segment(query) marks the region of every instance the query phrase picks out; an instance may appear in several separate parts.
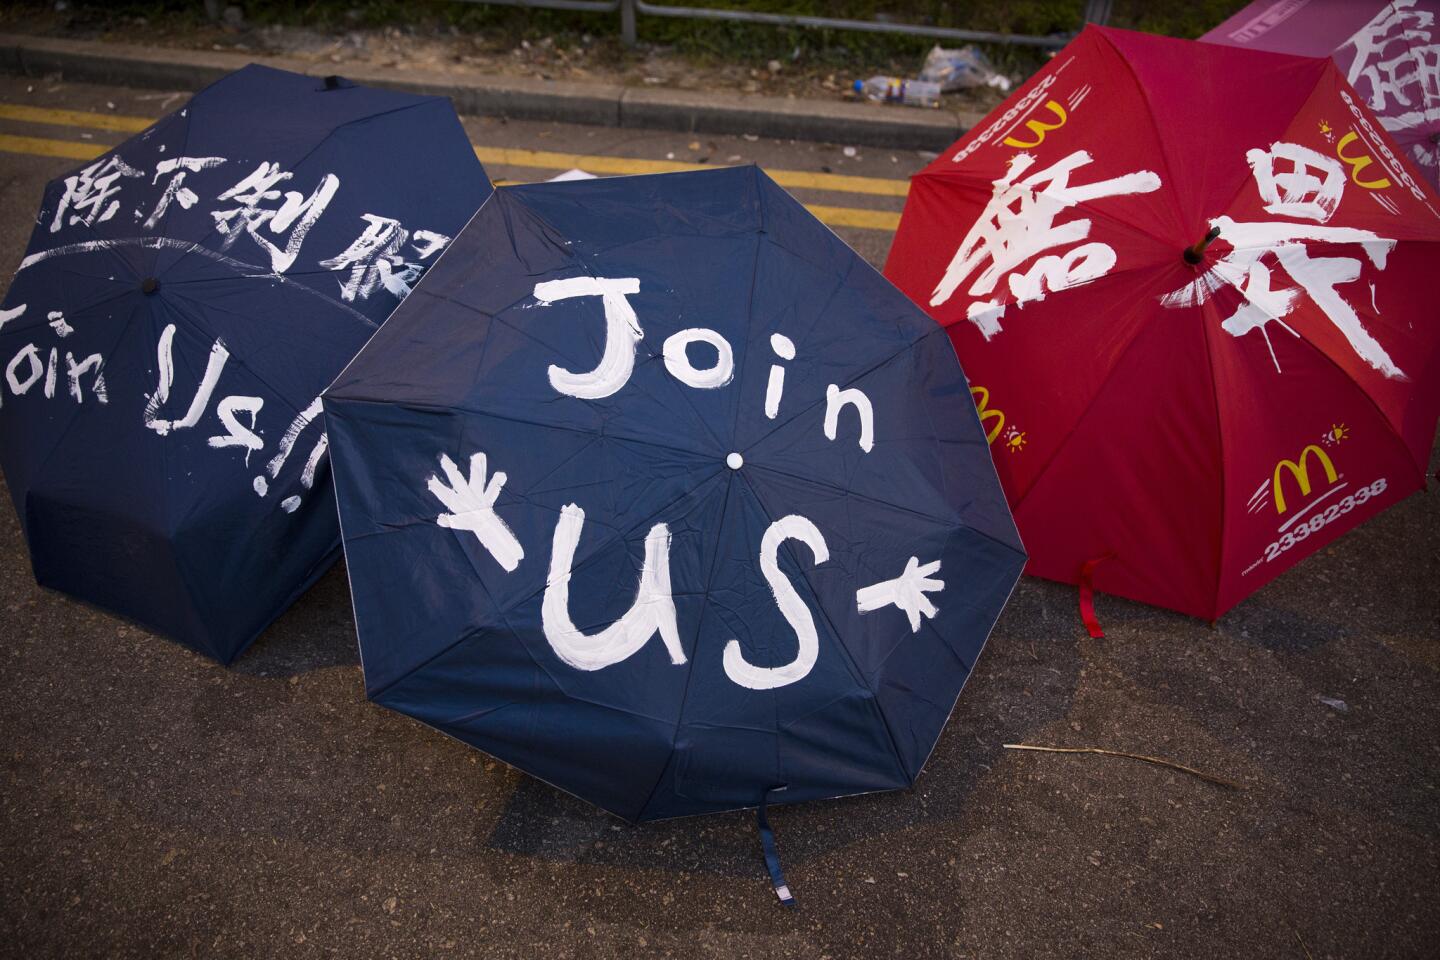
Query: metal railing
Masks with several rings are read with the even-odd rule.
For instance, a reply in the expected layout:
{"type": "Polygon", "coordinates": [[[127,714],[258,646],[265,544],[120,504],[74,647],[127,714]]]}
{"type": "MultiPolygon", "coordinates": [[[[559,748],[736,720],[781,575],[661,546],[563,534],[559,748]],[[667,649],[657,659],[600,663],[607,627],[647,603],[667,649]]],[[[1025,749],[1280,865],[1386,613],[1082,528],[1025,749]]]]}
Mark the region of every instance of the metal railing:
{"type": "MultiPolygon", "coordinates": [[[[637,15],[705,20],[930,37],[967,42],[981,42],[1051,48],[1061,48],[1073,38],[1073,34],[1041,36],[982,31],[875,20],[867,21],[800,15],[768,13],[712,7],[691,7],[654,4],[641,0],[463,0],[469,2],[518,7],[597,13],[619,12],[621,39],[627,46],[636,44],[637,15]]],[[[1109,19],[1113,0],[1087,0],[1083,16],[1083,22],[1103,24],[1109,19]]]]}

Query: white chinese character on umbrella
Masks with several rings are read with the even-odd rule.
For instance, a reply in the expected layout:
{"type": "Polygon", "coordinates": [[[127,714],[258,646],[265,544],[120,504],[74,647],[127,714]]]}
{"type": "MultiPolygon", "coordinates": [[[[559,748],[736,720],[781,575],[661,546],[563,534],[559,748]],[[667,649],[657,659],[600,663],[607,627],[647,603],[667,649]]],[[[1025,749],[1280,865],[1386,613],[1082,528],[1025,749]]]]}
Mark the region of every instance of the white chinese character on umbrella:
{"type": "Polygon", "coordinates": [[[142,173],[126,164],[117,154],[84,167],[76,174],[65,178],[65,187],[50,227],[52,233],[59,232],[64,224],[65,214],[70,213],[69,225],[83,224],[88,227],[111,219],[120,205],[116,197],[121,188],[120,177],[143,177],[142,173]]]}
{"type": "Polygon", "coordinates": [[[998,332],[1007,304],[999,299],[984,299],[1006,278],[1016,306],[1043,299],[1047,293],[1078,286],[1108,274],[1117,261],[1114,248],[1100,241],[1087,242],[1093,221],[1086,217],[1055,223],[1066,209],[1102,198],[1156,191],[1162,183],[1157,173],[1143,170],[1088,184],[1070,185],[1071,174],[1092,162],[1091,154],[1079,149],[1045,169],[1019,179],[1036,161],[1032,155],[1021,153],[1012,158],[1005,176],[994,182],[993,196],[958,248],[930,300],[931,307],[945,303],[963,283],[975,277],[966,292],[972,299],[966,314],[988,340],[998,332]],[[1078,243],[1061,254],[1041,257],[1021,273],[1022,265],[1051,249],[1078,243]]]}
{"type": "Polygon", "coordinates": [[[444,248],[451,238],[428,230],[415,230],[413,235],[397,220],[368,213],[361,215],[367,223],[366,229],[346,250],[334,257],[320,261],[320,266],[335,270],[348,270],[348,276],[339,284],[343,301],[366,300],[377,288],[382,287],[400,299],[406,296],[425,268],[424,262],[444,248]],[[408,240],[417,260],[411,261],[401,255],[401,250],[408,240]]]}
{"type": "Polygon", "coordinates": [[[1277,143],[1268,150],[1251,149],[1246,155],[1266,211],[1291,220],[1241,223],[1225,215],[1210,221],[1233,249],[1197,279],[1160,298],[1163,305],[1174,308],[1206,302],[1214,291],[1228,285],[1239,291],[1245,299],[1220,325],[1235,338],[1257,329],[1265,339],[1278,372],[1280,365],[1265,327],[1273,321],[1295,337],[1299,334],[1283,320],[1307,297],[1343,335],[1359,357],[1389,378],[1405,377],[1382,346],[1364,326],[1353,304],[1338,289],[1360,278],[1363,263],[1356,257],[1312,256],[1307,243],[1354,244],[1376,268],[1383,270],[1395,242],[1364,229],[1290,222],[1304,219],[1325,225],[1338,209],[1346,181],[1339,161],[1297,144],[1277,143]],[[1278,263],[1296,286],[1275,286],[1273,268],[1278,263]]]}
{"type": "MultiPolygon", "coordinates": [[[[1433,43],[1434,12],[1414,8],[1415,0],[1394,0],[1349,40],[1346,46],[1354,46],[1356,52],[1346,79],[1360,91],[1365,92],[1365,81],[1369,83],[1368,102],[1386,128],[1393,131],[1411,129],[1427,122],[1440,121],[1440,44],[1433,43]]],[[[1435,164],[1435,152],[1421,143],[1411,145],[1418,159],[1428,167],[1435,164]]]]}
{"type": "Polygon", "coordinates": [[[170,179],[150,216],[143,222],[146,229],[152,229],[161,221],[172,202],[178,202],[182,209],[190,209],[198,200],[198,196],[189,188],[184,185],[187,173],[200,171],[218,166],[227,161],[221,157],[174,157],[159,161],[156,166],[152,185],[157,184],[162,176],[170,175],[170,179]]]}
{"type": "Polygon", "coordinates": [[[255,171],[217,197],[220,201],[236,200],[241,206],[211,212],[218,230],[224,237],[221,249],[228,250],[244,231],[269,253],[272,268],[280,274],[293,265],[305,236],[321,215],[339,187],[339,178],[327,173],[307,198],[297,191],[283,191],[284,200],[275,209],[265,205],[281,199],[282,191],[275,187],[293,177],[292,173],[281,169],[278,163],[262,162],[255,171]]]}

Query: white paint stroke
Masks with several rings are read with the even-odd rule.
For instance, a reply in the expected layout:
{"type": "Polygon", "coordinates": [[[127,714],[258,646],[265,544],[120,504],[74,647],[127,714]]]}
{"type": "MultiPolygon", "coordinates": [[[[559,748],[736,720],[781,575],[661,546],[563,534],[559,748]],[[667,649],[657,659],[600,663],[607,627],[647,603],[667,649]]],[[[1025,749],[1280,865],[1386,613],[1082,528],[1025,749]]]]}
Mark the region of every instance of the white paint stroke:
{"type": "Polygon", "coordinates": [[[913,633],[920,631],[922,616],[934,619],[939,610],[926,593],[943,591],[945,583],[930,576],[940,571],[941,562],[936,560],[921,566],[917,557],[911,556],[899,577],[859,589],[856,594],[857,609],[862,614],[893,605],[906,613],[913,633]]]}
{"type": "MultiPolygon", "coordinates": [[[[764,411],[767,418],[775,419],[778,414],[781,397],[783,392],[785,371],[781,364],[772,364],[770,368],[765,399],[764,411]]],[[[794,342],[783,334],[775,333],[770,336],[770,344],[774,353],[783,360],[793,360],[796,354],[794,342]]]]}
{"type": "Polygon", "coordinates": [[[439,460],[449,486],[433,473],[427,480],[427,488],[446,508],[448,512],[439,514],[435,523],[449,529],[470,531],[490,555],[508,572],[513,572],[524,557],[523,547],[505,522],[494,510],[494,505],[507,479],[505,472],[497,471],[487,480],[487,458],[483,452],[477,452],[470,458],[470,476],[464,476],[449,455],[441,454],[439,460]]]}
{"type": "Polygon", "coordinates": [[[207,442],[210,447],[218,449],[237,446],[246,449],[245,458],[248,465],[249,454],[263,448],[265,441],[254,431],[263,402],[263,397],[230,395],[218,401],[216,413],[228,433],[209,437],[207,442]],[[239,413],[248,413],[250,417],[249,427],[238,420],[239,413]]]}
{"type": "Polygon", "coordinates": [[[797,539],[809,546],[817,566],[829,560],[828,547],[822,533],[809,519],[793,513],[770,524],[761,540],[760,563],[762,572],[773,593],[780,611],[796,635],[798,646],[796,657],[790,663],[775,667],[758,667],[746,661],[738,641],[731,638],[723,651],[723,665],[727,676],[738,685],[755,690],[768,690],[795,683],[807,676],[818,660],[818,636],[811,611],[778,566],[778,549],[787,539],[797,539]]]}
{"type": "Polygon", "coordinates": [[[864,392],[856,388],[842,390],[835,384],[827,385],[824,432],[829,440],[834,441],[837,437],[839,414],[845,406],[853,406],[859,416],[860,424],[859,444],[863,451],[870,452],[874,446],[873,409],[870,401],[864,392]]]}
{"type": "Polygon", "coordinates": [[[626,295],[639,293],[639,278],[602,278],[582,276],[541,282],[534,287],[533,295],[543,306],[580,296],[601,296],[606,324],[605,344],[601,359],[594,369],[585,373],[576,373],[553,364],[548,369],[549,380],[554,389],[563,394],[582,399],[600,399],[617,393],[628,381],[633,371],[636,347],[645,334],[626,295]]]}
{"type": "Polygon", "coordinates": [[[100,353],[92,353],[77,363],[73,354],[67,350],[65,357],[69,392],[77,403],[83,403],[83,395],[80,383],[80,376],[92,368],[96,372],[92,385],[92,391],[99,403],[104,404],[108,403],[100,370],[104,360],[100,353]]]}
{"type": "Polygon", "coordinates": [[[156,416],[160,408],[168,402],[173,382],[174,369],[172,352],[176,326],[172,323],[166,326],[157,345],[157,357],[159,372],[156,392],[148,399],[143,416],[145,426],[164,436],[175,430],[193,428],[203,415],[229,357],[229,351],[218,337],[210,349],[205,371],[184,417],[177,421],[161,419],[156,416]]]}
{"type": "Polygon", "coordinates": [[[291,453],[299,436],[323,410],[322,400],[318,397],[295,417],[282,435],[277,452],[267,465],[267,471],[272,479],[276,477],[291,453]]]}
{"type": "Polygon", "coordinates": [[[684,329],[673,334],[664,341],[662,352],[665,367],[670,374],[683,383],[696,389],[715,389],[730,383],[734,375],[734,364],[732,347],[721,334],[711,329],[698,327],[684,329]],[[717,351],[717,358],[714,366],[703,370],[695,368],[690,361],[687,352],[688,345],[694,342],[707,343],[717,351]]]}
{"type": "Polygon", "coordinates": [[[20,304],[19,306],[8,310],[0,309],[0,330],[10,321],[18,318],[24,314],[27,308],[28,304],[20,304]]]}
{"type": "Polygon", "coordinates": [[[678,634],[677,615],[672,595],[669,567],[670,534],[665,523],[654,524],[645,539],[645,556],[635,600],[625,615],[597,633],[587,635],[574,625],[569,614],[569,589],[574,554],[583,528],[584,510],[572,502],[563,507],[554,532],[547,582],[542,603],[542,631],[553,650],[562,661],[578,670],[595,671],[619,662],[634,654],[658,631],[673,664],[681,665],[687,662],[678,634]]]}

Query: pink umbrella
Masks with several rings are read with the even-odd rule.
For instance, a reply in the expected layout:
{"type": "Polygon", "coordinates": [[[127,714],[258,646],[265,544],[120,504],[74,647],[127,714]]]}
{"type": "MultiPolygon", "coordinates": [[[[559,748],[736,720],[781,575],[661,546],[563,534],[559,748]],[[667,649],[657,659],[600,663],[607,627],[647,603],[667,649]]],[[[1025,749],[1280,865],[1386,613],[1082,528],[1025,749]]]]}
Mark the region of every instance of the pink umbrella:
{"type": "Polygon", "coordinates": [[[1201,38],[1207,42],[1307,56],[1331,57],[1432,185],[1440,186],[1440,65],[1440,0],[1256,0],[1201,38]]]}

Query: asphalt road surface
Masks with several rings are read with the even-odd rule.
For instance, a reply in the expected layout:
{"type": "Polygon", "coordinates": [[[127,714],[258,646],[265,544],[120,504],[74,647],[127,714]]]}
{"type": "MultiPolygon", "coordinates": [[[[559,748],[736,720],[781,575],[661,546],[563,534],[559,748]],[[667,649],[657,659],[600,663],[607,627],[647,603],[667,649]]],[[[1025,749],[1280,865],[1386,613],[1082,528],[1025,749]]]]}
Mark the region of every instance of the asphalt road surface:
{"type": "MultiPolygon", "coordinates": [[[[1102,596],[1106,640],[1086,638],[1070,587],[1022,580],[920,782],[911,790],[773,811],[798,910],[779,907],[764,874],[752,814],[734,814],[632,827],[365,699],[343,569],[328,573],[229,670],[33,583],[15,516],[0,511],[0,944],[14,957],[950,957],[954,958],[1133,957],[1434,958],[1440,922],[1440,495],[1418,494],[1298,567],[1211,625],[1102,596]],[[1015,742],[1108,748],[1166,757],[1240,784],[1231,790],[1172,769],[1112,757],[1005,751],[1015,742]]],[[[761,163],[878,265],[919,155],[806,144],[466,119],[492,178],[539,180],[570,166],[639,173],[657,163],[761,163]]],[[[18,264],[44,182],[182,100],[181,96],[3,77],[0,81],[0,268],[18,264]]]]}

